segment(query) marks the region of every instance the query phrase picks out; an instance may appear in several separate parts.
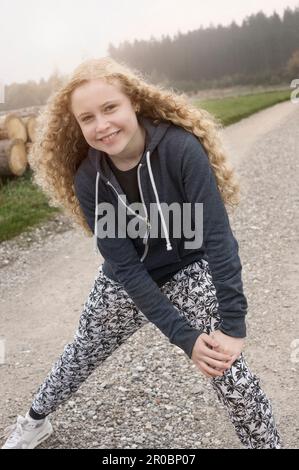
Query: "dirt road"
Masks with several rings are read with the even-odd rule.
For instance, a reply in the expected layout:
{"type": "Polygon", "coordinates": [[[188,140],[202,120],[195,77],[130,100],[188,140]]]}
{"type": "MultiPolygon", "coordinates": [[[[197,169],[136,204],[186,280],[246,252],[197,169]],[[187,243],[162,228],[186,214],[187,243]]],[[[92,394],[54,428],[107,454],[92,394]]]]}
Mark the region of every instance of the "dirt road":
{"type": "MultiPolygon", "coordinates": [[[[245,349],[247,360],[262,379],[265,389],[271,398],[285,447],[299,447],[298,373],[299,369],[298,287],[299,273],[299,197],[298,193],[299,181],[299,105],[286,102],[260,112],[225,129],[223,136],[224,144],[239,175],[242,187],[242,201],[238,211],[230,216],[232,228],[239,242],[243,271],[244,288],[249,303],[248,320],[248,337],[245,349]]],[[[205,380],[189,361],[150,324],[138,332],[97,371],[78,393],[76,399],[55,413],[53,424],[63,426],[64,436],[53,437],[44,447],[131,447],[225,447],[241,447],[228,422],[219,409],[205,380]],[[157,367],[159,371],[158,389],[166,395],[170,388],[173,392],[171,403],[177,410],[168,419],[169,432],[155,428],[156,414],[146,410],[137,413],[138,400],[136,387],[140,391],[149,378],[154,379],[157,367]],[[176,430],[178,415],[183,412],[179,404],[194,392],[195,384],[202,387],[203,401],[199,404],[204,421],[180,423],[180,436],[173,440],[172,424],[176,430]],[[109,390],[101,387],[101,417],[106,415],[111,427],[105,426],[92,417],[92,424],[87,428],[83,438],[76,423],[89,413],[99,398],[99,390],[94,388],[96,382],[112,379],[109,390]],[[110,421],[112,394],[125,398],[132,392],[137,401],[125,401],[127,416],[141,416],[123,427],[110,421]],[[147,377],[139,384],[131,380],[130,372],[138,370],[146,363],[147,377]],[[177,380],[179,364],[186,376],[182,386],[177,380]],[[139,426],[148,430],[144,441],[138,440],[139,426]],[[76,402],[76,419],[64,417],[74,408],[76,402]],[[166,361],[158,354],[162,351],[170,358],[166,361]],[[122,368],[124,357],[129,357],[126,368],[122,368]],[[164,383],[160,378],[167,373],[171,374],[164,383]],[[91,399],[87,409],[82,398],[91,399]],[[202,437],[200,424],[206,431],[202,437]],[[125,392],[116,387],[116,382],[122,387],[125,392]]],[[[58,216],[60,233],[54,232],[22,247],[14,240],[0,245],[0,331],[2,347],[5,340],[5,362],[0,367],[0,403],[1,409],[0,430],[12,422],[17,414],[23,414],[30,405],[32,396],[66,343],[72,340],[82,308],[102,259],[94,254],[92,240],[68,226],[64,218],[58,216]]]]}

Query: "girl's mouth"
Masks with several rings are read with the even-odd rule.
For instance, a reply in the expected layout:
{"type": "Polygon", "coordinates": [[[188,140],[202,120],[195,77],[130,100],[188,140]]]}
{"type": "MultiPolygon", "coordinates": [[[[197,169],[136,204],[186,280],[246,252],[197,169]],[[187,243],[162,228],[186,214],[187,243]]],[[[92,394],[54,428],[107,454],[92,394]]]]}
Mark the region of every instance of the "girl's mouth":
{"type": "Polygon", "coordinates": [[[120,132],[122,130],[119,130],[111,134],[107,137],[101,138],[103,139],[97,139],[100,141],[106,144],[108,144],[114,142],[117,136],[120,132]]]}

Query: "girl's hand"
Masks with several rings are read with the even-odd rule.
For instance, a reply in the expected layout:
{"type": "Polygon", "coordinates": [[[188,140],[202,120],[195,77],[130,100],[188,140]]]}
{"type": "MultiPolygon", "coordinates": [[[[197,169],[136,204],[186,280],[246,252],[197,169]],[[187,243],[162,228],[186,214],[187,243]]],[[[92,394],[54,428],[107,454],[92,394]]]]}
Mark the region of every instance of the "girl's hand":
{"type": "Polygon", "coordinates": [[[221,352],[225,354],[229,354],[234,356],[235,358],[233,362],[239,357],[244,346],[245,338],[240,338],[229,336],[225,334],[219,330],[215,330],[217,331],[212,332],[210,336],[218,343],[218,346],[213,348],[216,351],[221,352]]]}
{"type": "Polygon", "coordinates": [[[231,367],[236,358],[234,353],[230,354],[217,349],[220,348],[224,348],[224,342],[220,336],[222,342],[218,341],[218,334],[216,339],[210,335],[203,333],[197,338],[192,351],[192,360],[200,371],[207,377],[215,377],[223,375],[223,371],[231,367]]]}

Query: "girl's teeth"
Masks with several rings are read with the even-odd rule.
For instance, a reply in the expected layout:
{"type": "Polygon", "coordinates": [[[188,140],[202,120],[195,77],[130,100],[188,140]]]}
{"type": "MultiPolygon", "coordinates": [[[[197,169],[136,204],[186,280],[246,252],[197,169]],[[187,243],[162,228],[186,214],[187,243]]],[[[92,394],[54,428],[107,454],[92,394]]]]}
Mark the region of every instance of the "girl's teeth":
{"type": "Polygon", "coordinates": [[[108,137],[101,139],[104,141],[102,142],[107,142],[111,140],[118,132],[118,131],[112,134],[108,137]]]}

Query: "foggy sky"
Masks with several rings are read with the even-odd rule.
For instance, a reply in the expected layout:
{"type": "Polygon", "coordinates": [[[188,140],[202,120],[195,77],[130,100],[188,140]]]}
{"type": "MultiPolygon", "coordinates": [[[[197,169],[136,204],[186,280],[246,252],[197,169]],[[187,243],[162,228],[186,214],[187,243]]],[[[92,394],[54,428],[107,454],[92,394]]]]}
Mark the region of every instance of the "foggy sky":
{"type": "Polygon", "coordinates": [[[62,73],[69,73],[83,60],[90,57],[99,57],[108,55],[107,49],[109,42],[117,47],[124,40],[148,39],[152,36],[158,39],[167,34],[172,37],[179,32],[183,33],[196,29],[201,26],[207,27],[211,25],[229,25],[233,20],[240,25],[245,17],[262,10],[268,17],[275,10],[281,17],[286,7],[299,7],[299,0],[268,0],[261,5],[260,0],[245,1],[235,0],[185,0],[180,2],[172,0],[111,0],[107,2],[96,0],[85,0],[81,2],[74,0],[52,0],[48,1],[32,0],[0,0],[0,82],[6,84],[31,80],[38,80],[42,77],[46,79],[56,70],[62,73]]]}

